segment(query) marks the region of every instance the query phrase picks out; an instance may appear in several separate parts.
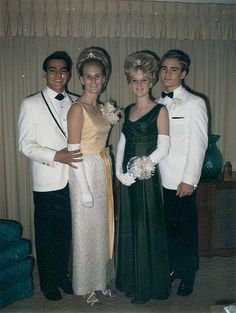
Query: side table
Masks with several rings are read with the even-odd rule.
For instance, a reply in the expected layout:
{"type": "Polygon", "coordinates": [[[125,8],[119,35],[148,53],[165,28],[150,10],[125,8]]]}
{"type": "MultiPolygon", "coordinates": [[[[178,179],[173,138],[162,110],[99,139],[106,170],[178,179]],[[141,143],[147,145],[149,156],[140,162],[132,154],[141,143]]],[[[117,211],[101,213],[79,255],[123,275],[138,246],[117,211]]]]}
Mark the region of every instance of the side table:
{"type": "Polygon", "coordinates": [[[198,187],[197,192],[198,222],[199,228],[199,252],[200,256],[227,256],[236,254],[236,173],[234,171],[230,181],[224,181],[221,177],[217,179],[201,180],[198,187]]]}

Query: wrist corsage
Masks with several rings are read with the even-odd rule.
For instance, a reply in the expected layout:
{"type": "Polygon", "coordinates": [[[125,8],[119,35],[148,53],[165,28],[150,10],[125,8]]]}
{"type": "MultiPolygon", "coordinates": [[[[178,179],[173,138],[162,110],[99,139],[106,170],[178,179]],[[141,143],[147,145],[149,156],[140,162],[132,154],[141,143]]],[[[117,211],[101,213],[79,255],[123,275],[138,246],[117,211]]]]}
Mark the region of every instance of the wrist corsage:
{"type": "Polygon", "coordinates": [[[121,109],[120,107],[116,105],[115,101],[111,100],[101,105],[101,110],[102,112],[110,122],[111,125],[114,125],[119,121],[120,117],[121,109]]]}
{"type": "Polygon", "coordinates": [[[130,159],[127,165],[127,172],[133,176],[136,180],[136,178],[140,180],[148,179],[155,174],[155,166],[154,164],[149,157],[143,156],[141,157],[134,157],[130,159]]]}

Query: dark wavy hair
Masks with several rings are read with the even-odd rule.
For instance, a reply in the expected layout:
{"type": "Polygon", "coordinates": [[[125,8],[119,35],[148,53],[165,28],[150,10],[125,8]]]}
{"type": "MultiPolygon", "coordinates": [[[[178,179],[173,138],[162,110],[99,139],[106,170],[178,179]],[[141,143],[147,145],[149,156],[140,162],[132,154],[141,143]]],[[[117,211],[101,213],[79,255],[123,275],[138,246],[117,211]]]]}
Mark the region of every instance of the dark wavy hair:
{"type": "Polygon", "coordinates": [[[43,69],[45,72],[49,69],[48,68],[49,61],[54,59],[63,60],[65,62],[67,70],[70,74],[71,76],[72,64],[72,60],[68,53],[64,51],[56,51],[54,52],[48,56],[46,58],[43,63],[43,69]]]}

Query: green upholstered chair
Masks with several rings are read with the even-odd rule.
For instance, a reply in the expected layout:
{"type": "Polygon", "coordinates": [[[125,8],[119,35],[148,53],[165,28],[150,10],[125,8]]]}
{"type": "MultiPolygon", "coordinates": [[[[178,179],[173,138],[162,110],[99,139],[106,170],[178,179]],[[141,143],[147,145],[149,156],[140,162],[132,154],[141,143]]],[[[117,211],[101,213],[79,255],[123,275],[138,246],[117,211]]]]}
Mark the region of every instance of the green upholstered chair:
{"type": "Polygon", "coordinates": [[[22,238],[22,227],[20,223],[15,221],[9,220],[4,220],[0,219],[0,309],[5,306],[9,304],[13,303],[19,300],[32,295],[33,291],[32,272],[33,262],[33,258],[29,256],[30,252],[30,241],[22,238]]]}

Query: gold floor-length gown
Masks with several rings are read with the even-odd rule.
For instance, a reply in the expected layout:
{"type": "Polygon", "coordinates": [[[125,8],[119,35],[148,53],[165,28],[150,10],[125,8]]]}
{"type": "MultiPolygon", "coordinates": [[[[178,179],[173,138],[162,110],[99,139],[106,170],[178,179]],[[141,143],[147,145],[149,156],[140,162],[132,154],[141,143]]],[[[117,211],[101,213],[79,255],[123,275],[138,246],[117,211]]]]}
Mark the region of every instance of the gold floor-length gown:
{"type": "Polygon", "coordinates": [[[82,199],[79,187],[72,170],[70,168],[70,174],[69,181],[72,210],[72,231],[73,253],[73,289],[75,294],[79,295],[83,295],[95,290],[101,290],[106,288],[107,284],[106,277],[108,254],[109,237],[108,233],[109,217],[107,195],[107,185],[111,183],[107,181],[106,170],[110,171],[111,169],[109,156],[105,149],[108,135],[111,127],[109,122],[104,115],[95,115],[87,111],[83,105],[83,112],[84,118],[81,142],[81,151],[83,154],[83,163],[89,187],[93,195],[94,205],[92,208],[84,207],[81,200],[82,199]]]}

